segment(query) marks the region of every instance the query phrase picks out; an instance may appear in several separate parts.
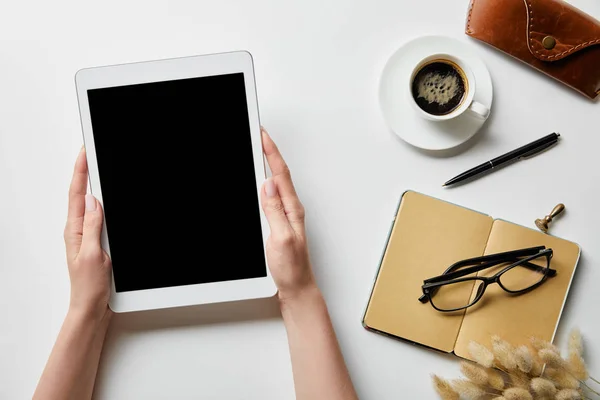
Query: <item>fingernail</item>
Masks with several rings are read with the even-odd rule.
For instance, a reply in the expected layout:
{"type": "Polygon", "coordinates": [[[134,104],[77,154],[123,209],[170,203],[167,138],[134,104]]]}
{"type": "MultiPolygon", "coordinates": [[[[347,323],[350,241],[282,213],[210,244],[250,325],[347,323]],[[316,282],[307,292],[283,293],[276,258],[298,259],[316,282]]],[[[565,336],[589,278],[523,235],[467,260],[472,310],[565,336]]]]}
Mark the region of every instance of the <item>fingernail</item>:
{"type": "Polygon", "coordinates": [[[93,195],[89,194],[86,194],[85,199],[86,212],[87,211],[95,211],[96,209],[96,200],[93,195]]]}
{"type": "Polygon", "coordinates": [[[274,182],[272,178],[270,178],[266,180],[265,185],[265,192],[268,198],[270,198],[274,197],[277,193],[277,189],[274,182]]]}

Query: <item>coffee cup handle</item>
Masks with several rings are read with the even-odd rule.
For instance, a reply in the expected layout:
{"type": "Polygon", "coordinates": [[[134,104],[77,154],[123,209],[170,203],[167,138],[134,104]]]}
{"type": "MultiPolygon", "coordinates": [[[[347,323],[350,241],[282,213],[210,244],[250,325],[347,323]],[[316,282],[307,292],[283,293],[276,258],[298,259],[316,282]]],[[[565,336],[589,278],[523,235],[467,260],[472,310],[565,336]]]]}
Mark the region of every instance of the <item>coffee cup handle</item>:
{"type": "Polygon", "coordinates": [[[479,102],[473,101],[469,107],[469,111],[470,110],[472,114],[481,119],[487,119],[490,113],[490,112],[489,108],[488,108],[479,102]]]}

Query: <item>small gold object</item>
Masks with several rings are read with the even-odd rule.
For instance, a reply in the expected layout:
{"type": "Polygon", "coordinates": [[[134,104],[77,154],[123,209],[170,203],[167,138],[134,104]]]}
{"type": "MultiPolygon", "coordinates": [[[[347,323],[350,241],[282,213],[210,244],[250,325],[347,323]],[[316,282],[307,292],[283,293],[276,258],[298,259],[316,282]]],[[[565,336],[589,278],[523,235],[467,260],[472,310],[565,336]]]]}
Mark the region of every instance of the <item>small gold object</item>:
{"type": "Polygon", "coordinates": [[[550,214],[541,219],[537,219],[536,218],[535,223],[538,228],[545,233],[547,233],[549,228],[549,225],[555,217],[562,213],[565,209],[565,208],[564,204],[560,203],[554,207],[550,214]]]}
{"type": "Polygon", "coordinates": [[[556,45],[556,41],[554,37],[550,36],[546,36],[542,41],[542,45],[543,45],[545,49],[549,50],[553,49],[556,45]]]}

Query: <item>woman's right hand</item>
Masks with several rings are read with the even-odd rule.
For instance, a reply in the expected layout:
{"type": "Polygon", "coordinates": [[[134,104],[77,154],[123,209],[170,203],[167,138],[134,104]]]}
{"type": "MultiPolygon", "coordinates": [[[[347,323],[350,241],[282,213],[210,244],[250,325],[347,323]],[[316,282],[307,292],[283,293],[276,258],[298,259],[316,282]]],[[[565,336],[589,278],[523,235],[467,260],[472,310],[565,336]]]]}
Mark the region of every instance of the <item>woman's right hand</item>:
{"type": "Polygon", "coordinates": [[[316,284],[309,258],[305,229],[305,221],[304,208],[297,196],[288,168],[277,147],[264,130],[262,134],[263,149],[272,172],[273,176],[266,180],[261,191],[261,203],[271,229],[266,247],[267,259],[272,276],[279,290],[278,294],[284,322],[288,337],[297,400],[310,399],[337,399],[354,400],[358,399],[343,359],[325,302],[316,284]]]}
{"type": "Polygon", "coordinates": [[[318,290],[316,285],[309,258],[305,229],[305,213],[304,208],[297,195],[291,178],[290,171],[276,145],[265,130],[262,131],[263,150],[272,173],[272,177],[268,178],[263,185],[261,192],[261,203],[269,224],[271,232],[266,244],[267,261],[273,278],[277,286],[279,300],[284,303],[295,298],[304,293],[318,290]]]}

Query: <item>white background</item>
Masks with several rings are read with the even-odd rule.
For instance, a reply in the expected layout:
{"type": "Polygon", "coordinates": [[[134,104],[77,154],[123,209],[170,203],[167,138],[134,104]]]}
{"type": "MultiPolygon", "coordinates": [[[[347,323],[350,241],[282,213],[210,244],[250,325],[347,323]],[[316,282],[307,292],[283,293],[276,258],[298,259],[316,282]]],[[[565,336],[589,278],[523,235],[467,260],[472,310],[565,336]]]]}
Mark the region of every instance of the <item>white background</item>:
{"type": "MultiPolygon", "coordinates": [[[[289,1],[266,0],[122,1],[37,1],[7,2],[0,16],[0,253],[2,324],[0,332],[0,399],[23,399],[31,396],[68,307],[69,285],[62,238],[72,167],[82,141],[74,84],[74,72],[83,67],[245,49],[254,55],[262,123],[268,128],[289,163],[300,196],[306,207],[311,255],[319,284],[327,300],[346,360],[361,399],[434,398],[429,375],[434,372],[451,377],[458,375],[456,359],[364,331],[360,321],[398,197],[406,189],[416,190],[529,226],[562,201],[568,211],[552,225],[552,233],[580,243],[584,252],[557,338],[562,344],[570,327],[579,326],[586,339],[591,370],[600,376],[600,325],[597,306],[600,302],[600,197],[598,157],[600,146],[600,106],[529,68],[463,35],[467,0],[289,1]],[[378,77],[388,57],[405,41],[424,34],[444,34],[470,43],[488,64],[494,83],[495,93],[492,117],[464,152],[448,157],[433,156],[413,149],[387,130],[377,105],[378,77]],[[461,187],[443,191],[440,185],[452,175],[554,131],[562,133],[562,143],[548,152],[461,187]]],[[[271,300],[116,316],[112,325],[101,364],[96,393],[97,399],[293,399],[293,383],[285,332],[277,306],[271,300]]],[[[220,212],[218,194],[206,188],[201,196],[189,192],[187,213],[220,212]]],[[[598,0],[571,0],[573,4],[600,18],[598,0]]],[[[235,164],[221,151],[223,165],[235,164]]],[[[132,183],[142,203],[146,194],[132,183]]]]}

